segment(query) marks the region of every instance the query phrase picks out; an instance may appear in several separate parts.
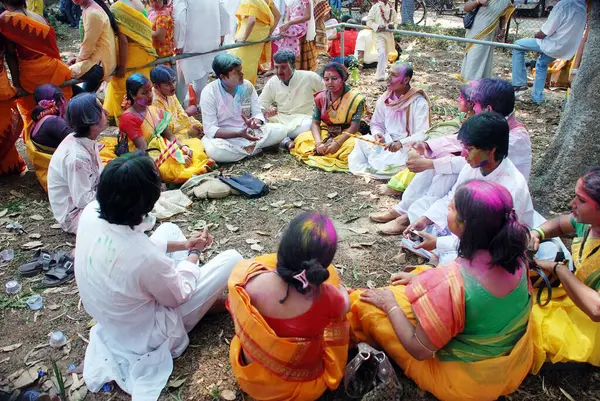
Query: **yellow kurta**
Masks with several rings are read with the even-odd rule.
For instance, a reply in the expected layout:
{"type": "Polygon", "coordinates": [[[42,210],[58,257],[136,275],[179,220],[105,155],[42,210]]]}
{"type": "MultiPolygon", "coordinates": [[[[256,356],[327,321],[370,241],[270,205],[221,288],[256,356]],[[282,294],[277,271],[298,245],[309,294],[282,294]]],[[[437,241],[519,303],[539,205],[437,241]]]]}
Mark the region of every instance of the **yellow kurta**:
{"type": "MultiPolygon", "coordinates": [[[[537,373],[545,362],[549,360],[553,363],[564,362],[582,362],[600,366],[600,323],[595,322],[578,307],[574,303],[561,286],[553,290],[551,303],[543,307],[535,304],[533,308],[530,323],[533,327],[534,349],[534,364],[531,372],[537,373]]],[[[581,261],[578,256],[582,241],[582,237],[574,239],[572,246],[573,259],[576,269],[575,275],[580,280],[596,290],[600,289],[600,252],[592,252],[600,246],[600,238],[587,238],[582,254],[581,261]]]]}
{"type": "MultiPolygon", "coordinates": [[[[236,12],[236,16],[238,20],[238,26],[235,37],[240,40],[246,31],[250,17],[256,18],[256,22],[247,40],[249,42],[260,41],[267,38],[275,23],[273,14],[269,6],[272,0],[242,0],[236,12]]],[[[248,80],[254,85],[256,81],[259,65],[270,61],[271,55],[271,42],[266,43],[261,43],[250,46],[242,47],[230,50],[230,53],[242,59],[242,66],[244,78],[248,80]]]]}

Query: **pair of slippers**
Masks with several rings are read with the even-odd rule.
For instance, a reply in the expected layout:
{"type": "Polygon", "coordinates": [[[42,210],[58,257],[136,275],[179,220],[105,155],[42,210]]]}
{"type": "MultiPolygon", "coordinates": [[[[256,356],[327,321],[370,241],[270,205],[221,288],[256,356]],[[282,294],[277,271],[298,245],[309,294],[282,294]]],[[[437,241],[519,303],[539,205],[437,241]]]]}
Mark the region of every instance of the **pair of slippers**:
{"type": "Polygon", "coordinates": [[[25,277],[32,277],[43,272],[44,276],[41,283],[45,287],[54,287],[59,286],[73,279],[75,274],[74,269],[74,258],[68,254],[63,252],[59,252],[52,254],[44,250],[37,250],[34,254],[32,260],[20,266],[19,269],[20,274],[25,277]]]}

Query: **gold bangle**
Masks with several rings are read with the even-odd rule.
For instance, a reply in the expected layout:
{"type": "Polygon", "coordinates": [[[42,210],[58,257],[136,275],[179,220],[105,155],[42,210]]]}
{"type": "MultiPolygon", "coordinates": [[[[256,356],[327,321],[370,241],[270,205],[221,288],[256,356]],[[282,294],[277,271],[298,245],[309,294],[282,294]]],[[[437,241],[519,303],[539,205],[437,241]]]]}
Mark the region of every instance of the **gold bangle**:
{"type": "Polygon", "coordinates": [[[390,310],[387,311],[387,315],[389,316],[391,312],[395,311],[394,310],[398,309],[398,305],[393,306],[390,310]]]}

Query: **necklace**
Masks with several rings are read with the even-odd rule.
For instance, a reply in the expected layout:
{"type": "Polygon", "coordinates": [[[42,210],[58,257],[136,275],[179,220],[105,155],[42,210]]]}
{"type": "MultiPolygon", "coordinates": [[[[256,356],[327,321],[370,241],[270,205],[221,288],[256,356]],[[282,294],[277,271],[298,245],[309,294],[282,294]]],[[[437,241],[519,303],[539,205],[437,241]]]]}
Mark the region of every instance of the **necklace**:
{"type": "Polygon", "coordinates": [[[390,6],[389,13],[389,14],[387,18],[384,16],[383,8],[384,4],[382,3],[380,7],[380,13],[381,17],[386,25],[388,25],[390,22],[392,18],[392,9],[390,6]]]}
{"type": "Polygon", "coordinates": [[[343,94],[337,99],[334,102],[332,99],[332,95],[329,91],[327,98],[327,110],[331,109],[329,112],[332,118],[336,118],[337,114],[337,110],[338,110],[341,104],[341,100],[343,96],[343,94]],[[337,101],[337,107],[334,106],[337,101]]]}

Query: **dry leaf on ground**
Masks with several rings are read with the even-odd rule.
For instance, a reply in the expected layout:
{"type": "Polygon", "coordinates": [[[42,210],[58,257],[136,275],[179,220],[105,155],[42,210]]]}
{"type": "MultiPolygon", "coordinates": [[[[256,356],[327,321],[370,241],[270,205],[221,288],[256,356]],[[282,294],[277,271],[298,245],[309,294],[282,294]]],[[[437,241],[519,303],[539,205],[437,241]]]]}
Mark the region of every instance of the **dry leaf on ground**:
{"type": "Polygon", "coordinates": [[[336,192],[331,193],[327,194],[327,197],[330,199],[332,199],[338,196],[338,193],[336,192]]]}
{"type": "Polygon", "coordinates": [[[252,244],[250,248],[255,251],[258,252],[262,252],[264,249],[265,248],[258,244],[252,244]]]}
{"type": "Polygon", "coordinates": [[[0,352],[10,352],[19,348],[22,346],[22,343],[17,343],[15,344],[14,344],[6,346],[0,348],[0,352]]]}
{"type": "Polygon", "coordinates": [[[22,248],[28,250],[36,248],[43,246],[43,243],[40,241],[30,241],[32,242],[28,242],[22,245],[22,248]]]}
{"type": "Polygon", "coordinates": [[[237,232],[239,229],[239,227],[231,225],[232,224],[227,224],[225,225],[228,230],[232,232],[237,232]]]}
{"type": "Polygon", "coordinates": [[[222,398],[225,400],[232,401],[236,399],[236,395],[234,391],[230,390],[222,390],[220,394],[221,398],[222,398]]]}
{"type": "Polygon", "coordinates": [[[36,221],[40,221],[44,220],[44,217],[38,214],[34,214],[36,215],[31,215],[30,217],[31,219],[36,221]]]}

